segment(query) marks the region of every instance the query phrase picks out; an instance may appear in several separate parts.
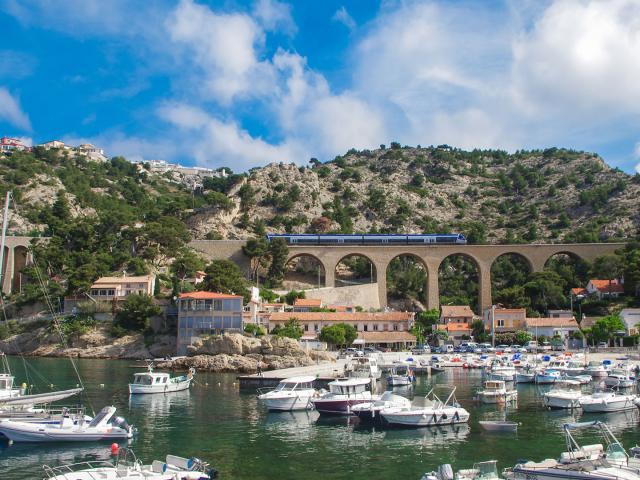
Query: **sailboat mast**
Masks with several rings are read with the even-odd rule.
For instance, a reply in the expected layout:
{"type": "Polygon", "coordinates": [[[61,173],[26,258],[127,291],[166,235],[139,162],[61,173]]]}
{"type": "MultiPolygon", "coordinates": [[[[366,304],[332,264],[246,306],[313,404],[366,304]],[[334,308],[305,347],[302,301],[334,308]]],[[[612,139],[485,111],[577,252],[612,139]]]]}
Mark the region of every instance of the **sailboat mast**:
{"type": "Polygon", "coordinates": [[[0,289],[2,288],[4,277],[5,272],[4,265],[4,260],[6,240],[6,233],[8,226],[8,220],[9,208],[11,196],[11,191],[7,191],[5,201],[3,214],[2,233],[0,247],[0,289]]]}

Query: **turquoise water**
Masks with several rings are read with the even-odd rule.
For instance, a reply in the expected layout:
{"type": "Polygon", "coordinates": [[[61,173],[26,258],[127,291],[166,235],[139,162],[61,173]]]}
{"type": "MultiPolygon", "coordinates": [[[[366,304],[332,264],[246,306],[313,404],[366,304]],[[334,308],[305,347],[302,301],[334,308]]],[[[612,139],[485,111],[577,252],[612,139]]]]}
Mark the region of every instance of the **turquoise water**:
{"type": "MultiPolygon", "coordinates": [[[[565,411],[547,411],[542,408],[539,396],[543,388],[532,385],[519,385],[519,405],[505,409],[477,405],[471,400],[481,381],[480,372],[454,369],[432,378],[419,377],[414,392],[418,395],[426,393],[434,382],[457,385],[457,398],[471,413],[470,425],[445,428],[411,430],[363,428],[354,418],[319,418],[316,412],[268,413],[260,407],[251,392],[239,392],[234,374],[197,374],[197,383],[191,391],[167,395],[142,396],[129,400],[127,385],[134,370],[127,361],[81,360],[77,362],[87,387],[86,399],[97,410],[107,404],[116,405],[124,417],[140,431],[131,444],[138,457],[146,461],[163,458],[167,453],[204,458],[217,468],[222,479],[418,479],[442,463],[452,463],[456,469],[470,466],[477,461],[497,459],[500,468],[511,466],[519,459],[556,458],[565,447],[561,426],[566,421],[604,419],[627,448],[640,442],[639,412],[603,415],[572,415],[565,411]],[[489,434],[480,428],[477,420],[506,418],[522,423],[517,434],[489,434]]],[[[0,480],[42,479],[42,465],[96,459],[110,459],[109,443],[97,444],[35,445],[17,444],[10,446],[0,442],[0,480]]],[[[45,379],[61,388],[75,387],[76,381],[68,359],[29,359],[28,363],[45,379]]],[[[22,360],[12,358],[12,365],[19,382],[25,381],[22,360]]],[[[587,442],[596,438],[578,436],[587,442]]]]}

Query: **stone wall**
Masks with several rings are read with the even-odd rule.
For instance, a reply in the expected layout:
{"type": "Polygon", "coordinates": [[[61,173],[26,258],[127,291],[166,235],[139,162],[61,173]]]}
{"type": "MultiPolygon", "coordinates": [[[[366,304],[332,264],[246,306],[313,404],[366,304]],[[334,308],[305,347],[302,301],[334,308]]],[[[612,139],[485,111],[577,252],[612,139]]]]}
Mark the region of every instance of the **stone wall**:
{"type": "Polygon", "coordinates": [[[376,310],[381,308],[378,293],[378,283],[369,283],[365,284],[341,287],[325,287],[317,289],[309,289],[305,291],[307,298],[314,298],[321,299],[324,305],[347,305],[360,306],[367,310],[372,309],[376,310]]]}

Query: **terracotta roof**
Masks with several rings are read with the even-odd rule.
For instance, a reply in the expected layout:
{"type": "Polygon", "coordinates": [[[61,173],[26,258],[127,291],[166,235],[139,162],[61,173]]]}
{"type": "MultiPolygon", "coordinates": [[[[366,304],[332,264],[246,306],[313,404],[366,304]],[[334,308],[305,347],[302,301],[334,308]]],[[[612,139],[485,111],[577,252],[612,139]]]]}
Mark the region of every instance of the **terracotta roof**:
{"type": "Polygon", "coordinates": [[[179,296],[180,299],[221,299],[242,298],[242,296],[237,295],[225,294],[213,292],[199,291],[183,293],[182,292],[179,296]]]}
{"type": "Polygon", "coordinates": [[[334,321],[341,322],[364,321],[407,321],[413,318],[414,313],[410,312],[318,312],[274,312],[269,319],[272,321],[286,321],[292,318],[295,318],[301,321],[334,321]]]}
{"type": "Polygon", "coordinates": [[[284,303],[264,303],[263,306],[266,307],[281,307],[287,305],[284,303]]]}
{"type": "Polygon", "coordinates": [[[577,329],[578,325],[575,319],[569,318],[526,318],[526,325],[528,328],[537,327],[552,327],[556,328],[573,327],[577,329]]]}
{"type": "Polygon", "coordinates": [[[318,299],[309,299],[297,298],[294,302],[294,306],[309,307],[321,307],[322,303],[322,300],[318,299]]]}
{"type": "Polygon", "coordinates": [[[441,308],[442,310],[441,317],[473,317],[474,314],[470,307],[465,305],[466,306],[442,306],[441,308]]]}
{"type": "Polygon", "coordinates": [[[579,287],[575,288],[573,288],[572,287],[571,292],[574,296],[583,295],[587,295],[588,293],[588,292],[585,288],[579,287]]]}
{"type": "Polygon", "coordinates": [[[407,342],[416,342],[416,337],[408,332],[391,331],[389,332],[358,332],[358,338],[365,341],[365,343],[384,343],[407,342]]]}
{"type": "Polygon", "coordinates": [[[494,313],[521,313],[526,312],[526,308],[515,308],[511,309],[503,308],[496,308],[494,313]]]}

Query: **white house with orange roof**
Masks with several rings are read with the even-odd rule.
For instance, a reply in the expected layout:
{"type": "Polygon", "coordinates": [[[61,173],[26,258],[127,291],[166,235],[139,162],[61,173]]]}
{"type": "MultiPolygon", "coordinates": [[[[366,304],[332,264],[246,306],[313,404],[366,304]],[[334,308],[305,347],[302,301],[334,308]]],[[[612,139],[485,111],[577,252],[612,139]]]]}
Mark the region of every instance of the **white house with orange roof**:
{"type": "Polygon", "coordinates": [[[294,300],[293,309],[294,312],[310,312],[314,309],[323,308],[322,299],[304,298],[298,298],[294,300]]]}
{"type": "Polygon", "coordinates": [[[525,329],[526,313],[526,308],[493,308],[486,308],[483,312],[483,322],[487,331],[491,331],[494,327],[496,332],[513,332],[525,329]]]}
{"type": "Polygon", "coordinates": [[[90,292],[91,297],[97,300],[110,301],[116,299],[123,299],[132,294],[140,294],[153,295],[154,293],[156,279],[155,275],[129,276],[125,276],[119,277],[101,277],[92,284],[90,292]]]}

